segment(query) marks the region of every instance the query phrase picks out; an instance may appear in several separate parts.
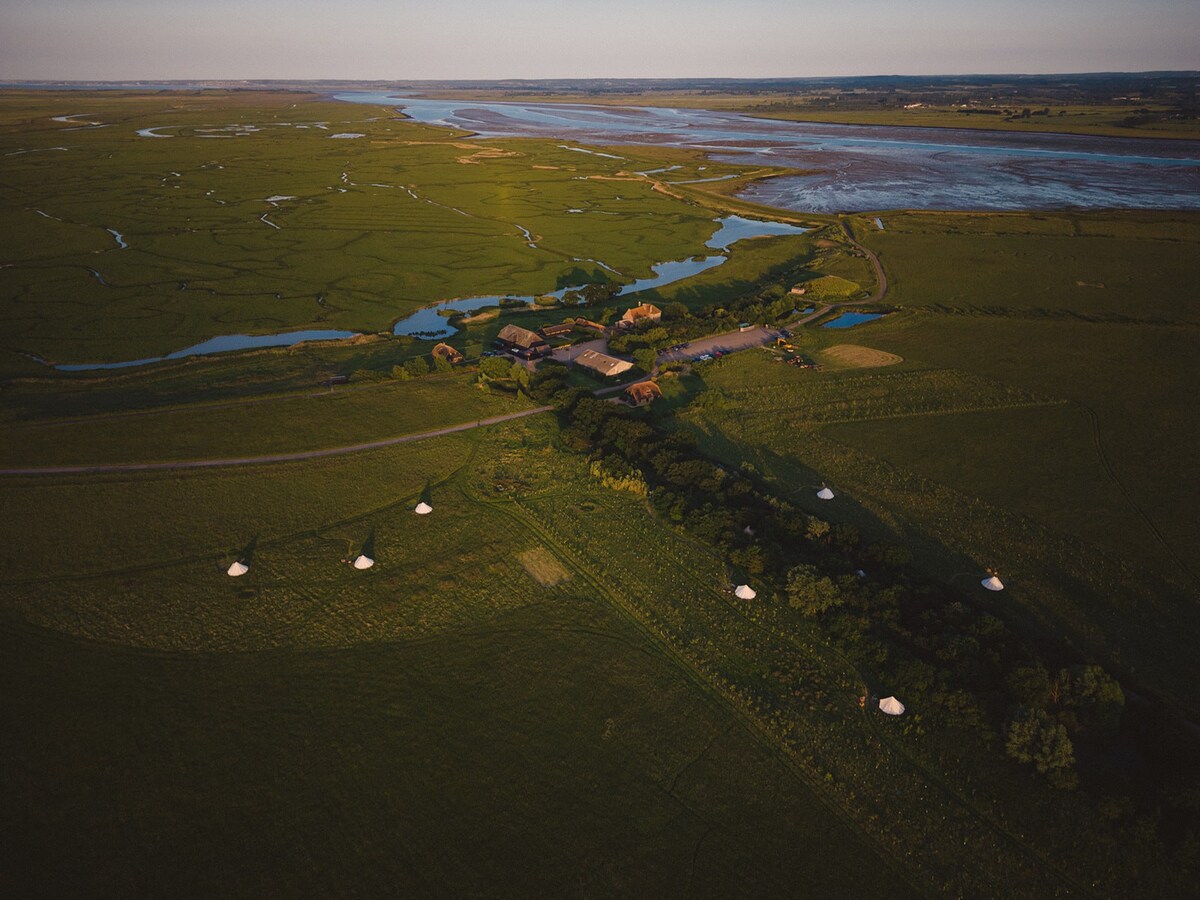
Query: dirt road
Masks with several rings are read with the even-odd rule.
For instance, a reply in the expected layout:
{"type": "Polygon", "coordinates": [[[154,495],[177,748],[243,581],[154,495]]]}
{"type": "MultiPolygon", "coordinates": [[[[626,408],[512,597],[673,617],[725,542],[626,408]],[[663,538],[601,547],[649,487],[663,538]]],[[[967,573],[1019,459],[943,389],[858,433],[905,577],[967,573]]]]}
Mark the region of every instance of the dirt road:
{"type": "Polygon", "coordinates": [[[421,433],[404,435],[375,441],[324,449],[292,453],[238,458],[187,460],[166,462],[61,466],[34,468],[16,468],[0,469],[0,476],[27,476],[112,473],[155,471],[246,466],[290,462],[342,455],[376,449],[466,431],[552,410],[551,405],[534,408],[421,433]]]}

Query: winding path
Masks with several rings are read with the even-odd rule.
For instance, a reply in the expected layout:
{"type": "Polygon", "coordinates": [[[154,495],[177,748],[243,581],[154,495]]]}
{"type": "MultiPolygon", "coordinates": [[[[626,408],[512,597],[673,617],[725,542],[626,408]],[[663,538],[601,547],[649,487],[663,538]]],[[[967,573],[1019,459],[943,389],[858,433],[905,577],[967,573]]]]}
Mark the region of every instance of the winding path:
{"type": "Polygon", "coordinates": [[[529,409],[429,431],[331,448],[291,453],[244,457],[139,463],[60,466],[33,468],[0,468],[0,476],[27,476],[116,473],[247,466],[289,462],[349,454],[442,436],[500,423],[548,411],[554,407],[541,406],[529,409]]]}

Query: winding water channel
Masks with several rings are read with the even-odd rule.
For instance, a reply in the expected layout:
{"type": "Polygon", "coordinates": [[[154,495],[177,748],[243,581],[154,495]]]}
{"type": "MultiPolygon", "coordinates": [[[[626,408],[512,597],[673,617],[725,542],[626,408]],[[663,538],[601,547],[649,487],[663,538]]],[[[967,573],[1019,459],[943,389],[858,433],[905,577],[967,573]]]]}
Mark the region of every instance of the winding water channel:
{"type": "MultiPolygon", "coordinates": [[[[655,274],[623,287],[619,295],[624,296],[674,283],[724,263],[728,258],[725,252],[737,241],[754,237],[804,233],[806,229],[789,223],[754,220],[736,216],[727,216],[714,221],[720,226],[704,245],[719,252],[709,256],[661,263],[652,267],[655,274]]],[[[195,356],[242,350],[289,346],[308,341],[342,340],[358,336],[358,332],[326,329],[259,335],[231,335],[219,336],[163,356],[106,363],[56,364],[55,369],[70,372],[121,369],[195,356]]],[[[417,310],[394,324],[393,334],[440,338],[453,335],[458,329],[448,316],[454,313],[469,313],[510,299],[532,304],[533,296],[498,295],[450,300],[417,310]]],[[[559,288],[549,294],[561,299],[566,293],[581,286],[559,288]]]]}

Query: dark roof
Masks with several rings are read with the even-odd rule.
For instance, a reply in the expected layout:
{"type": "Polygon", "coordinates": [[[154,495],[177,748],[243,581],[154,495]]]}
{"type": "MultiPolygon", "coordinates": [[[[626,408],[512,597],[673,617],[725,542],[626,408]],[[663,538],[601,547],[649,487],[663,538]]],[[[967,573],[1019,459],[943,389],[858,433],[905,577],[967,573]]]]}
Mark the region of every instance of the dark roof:
{"type": "Polygon", "coordinates": [[[544,339],[536,333],[515,325],[510,324],[503,327],[498,334],[497,340],[527,349],[545,344],[544,339]]]}

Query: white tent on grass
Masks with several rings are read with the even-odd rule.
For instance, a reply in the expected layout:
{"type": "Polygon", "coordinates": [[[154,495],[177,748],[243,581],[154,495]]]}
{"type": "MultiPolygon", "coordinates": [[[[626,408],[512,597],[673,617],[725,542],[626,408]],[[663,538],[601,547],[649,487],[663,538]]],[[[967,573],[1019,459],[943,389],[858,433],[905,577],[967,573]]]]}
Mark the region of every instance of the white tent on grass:
{"type": "Polygon", "coordinates": [[[895,696],[890,696],[879,701],[879,707],[881,711],[888,715],[897,716],[902,715],[905,711],[905,707],[895,696]]]}
{"type": "Polygon", "coordinates": [[[816,496],[820,499],[826,501],[834,499],[835,495],[833,491],[824,485],[817,493],[816,496]]]}
{"type": "Polygon", "coordinates": [[[375,563],[375,559],[363,554],[361,554],[354,559],[353,563],[354,569],[363,570],[371,568],[375,563]]]}
{"type": "Polygon", "coordinates": [[[249,571],[249,566],[239,560],[232,563],[227,570],[227,574],[232,577],[239,577],[245,574],[249,571]]]}
{"type": "Polygon", "coordinates": [[[742,584],[736,587],[734,593],[739,599],[748,600],[754,599],[757,595],[755,591],[747,585],[742,584]]]}
{"type": "Polygon", "coordinates": [[[996,574],[991,574],[980,582],[983,587],[989,591],[998,592],[1004,590],[1005,586],[996,574]]]}
{"type": "Polygon", "coordinates": [[[427,503],[421,500],[415,508],[414,512],[419,515],[426,515],[432,512],[433,508],[427,503]]]}

